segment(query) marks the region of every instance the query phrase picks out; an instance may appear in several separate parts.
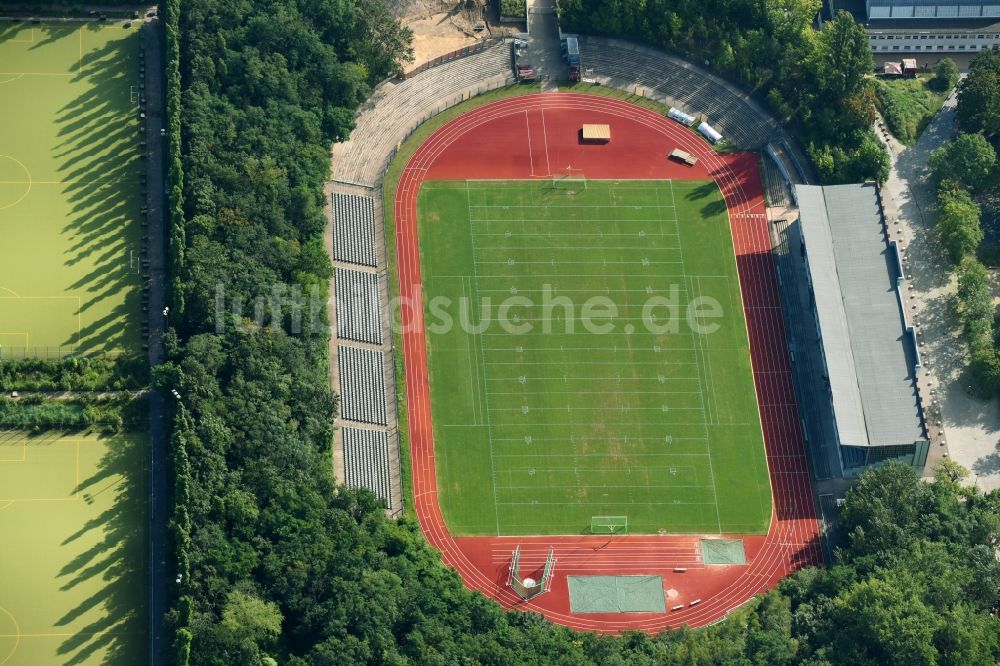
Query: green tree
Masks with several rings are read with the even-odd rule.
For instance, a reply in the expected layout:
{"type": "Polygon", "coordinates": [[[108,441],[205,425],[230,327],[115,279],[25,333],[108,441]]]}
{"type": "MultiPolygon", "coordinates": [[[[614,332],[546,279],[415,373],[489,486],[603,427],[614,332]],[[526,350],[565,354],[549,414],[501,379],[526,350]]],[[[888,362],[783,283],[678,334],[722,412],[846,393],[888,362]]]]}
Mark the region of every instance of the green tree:
{"type": "Polygon", "coordinates": [[[994,47],[989,50],[981,52],[972,60],[967,78],[962,83],[959,90],[957,115],[962,129],[967,132],[981,132],[989,137],[995,136],[1000,130],[1000,49],[994,47]]]}
{"type": "Polygon", "coordinates": [[[997,164],[997,157],[995,149],[980,133],[973,134],[963,133],[954,141],[934,151],[929,161],[929,165],[938,182],[951,181],[976,190],[981,190],[988,186],[995,177],[995,171],[997,164]]]}
{"type": "Polygon", "coordinates": [[[943,92],[949,90],[955,86],[959,80],[959,71],[957,66],[951,58],[944,58],[934,67],[934,75],[928,84],[936,90],[943,92]]]}
{"type": "Polygon", "coordinates": [[[875,663],[904,666],[932,665],[936,663],[937,651],[932,640],[941,621],[938,615],[924,604],[913,591],[900,589],[878,578],[858,583],[839,595],[834,602],[834,620],[841,631],[835,643],[842,651],[846,663],[875,663]]]}
{"type": "Polygon", "coordinates": [[[866,77],[874,70],[874,63],[865,28],[855,20],[851,14],[843,10],[838,12],[832,20],[827,22],[824,29],[819,36],[819,49],[815,52],[812,66],[815,67],[820,84],[820,95],[829,95],[829,101],[840,101],[857,92],[866,84],[866,77]]]}
{"type": "Polygon", "coordinates": [[[938,233],[953,263],[959,264],[965,256],[973,255],[985,236],[981,226],[981,213],[978,205],[967,192],[960,190],[945,190],[938,195],[938,233]]]}

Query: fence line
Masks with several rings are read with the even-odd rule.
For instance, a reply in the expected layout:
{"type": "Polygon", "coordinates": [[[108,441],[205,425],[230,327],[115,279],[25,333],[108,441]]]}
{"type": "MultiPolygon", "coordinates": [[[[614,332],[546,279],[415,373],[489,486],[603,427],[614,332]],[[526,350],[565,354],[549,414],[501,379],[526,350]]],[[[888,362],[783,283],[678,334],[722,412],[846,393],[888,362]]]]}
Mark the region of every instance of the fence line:
{"type": "Polygon", "coordinates": [[[116,359],[128,353],[121,351],[88,352],[77,347],[35,346],[20,346],[0,345],[0,362],[31,359],[52,360],[60,360],[72,357],[94,359],[101,358],[116,359]]]}
{"type": "Polygon", "coordinates": [[[469,46],[461,48],[438,57],[434,58],[403,74],[401,79],[408,79],[429,69],[461,58],[480,53],[499,44],[509,41],[507,37],[499,37],[497,38],[490,38],[469,46]]]}

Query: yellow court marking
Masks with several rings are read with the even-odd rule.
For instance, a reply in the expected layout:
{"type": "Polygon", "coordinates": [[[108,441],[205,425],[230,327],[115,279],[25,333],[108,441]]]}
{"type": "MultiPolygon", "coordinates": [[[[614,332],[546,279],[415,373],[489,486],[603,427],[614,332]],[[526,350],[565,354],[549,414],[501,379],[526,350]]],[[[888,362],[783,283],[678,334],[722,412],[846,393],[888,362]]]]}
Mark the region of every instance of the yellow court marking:
{"type": "Polygon", "coordinates": [[[57,72],[0,72],[0,76],[57,76],[70,77],[75,76],[75,73],[57,72]]]}
{"type": "Polygon", "coordinates": [[[25,76],[25,75],[26,74],[22,73],[21,74],[11,75],[12,77],[5,80],[0,81],[0,84],[4,84],[13,82],[25,76]]]}
{"type": "Polygon", "coordinates": [[[79,58],[78,69],[82,69],[83,65],[83,28],[81,25],[79,32],[79,58]]]}
{"type": "Polygon", "coordinates": [[[13,624],[15,632],[12,636],[6,635],[3,637],[13,637],[15,641],[13,646],[9,653],[0,660],[0,666],[1,666],[11,659],[18,649],[21,637],[21,632],[20,627],[14,615],[4,607],[0,606],[0,612],[8,616],[13,624]]]}
{"type": "Polygon", "coordinates": [[[7,159],[12,161],[19,166],[24,171],[26,179],[27,187],[24,193],[12,203],[6,205],[0,206],[0,210],[11,208],[19,204],[22,200],[28,196],[32,188],[32,179],[30,171],[22,162],[11,156],[7,155],[0,155],[0,159],[7,159]]]}
{"type": "Polygon", "coordinates": [[[8,288],[0,286],[0,290],[6,291],[13,295],[13,298],[21,298],[21,296],[16,292],[8,288]]]}
{"type": "Polygon", "coordinates": [[[9,507],[13,505],[15,503],[12,500],[8,501],[0,502],[0,511],[9,507]]]}
{"type": "Polygon", "coordinates": [[[0,459],[0,463],[21,463],[26,462],[27,458],[27,445],[26,441],[22,440],[20,448],[21,448],[21,457],[18,459],[0,459]]]}
{"type": "MultiPolygon", "coordinates": [[[[133,632],[109,630],[100,630],[91,632],[85,631],[61,633],[22,633],[16,634],[22,638],[37,638],[60,637],[83,636],[103,636],[107,635],[120,636],[137,636],[146,635],[142,632],[133,632]]],[[[15,634],[0,634],[0,638],[14,638],[15,634]]]]}

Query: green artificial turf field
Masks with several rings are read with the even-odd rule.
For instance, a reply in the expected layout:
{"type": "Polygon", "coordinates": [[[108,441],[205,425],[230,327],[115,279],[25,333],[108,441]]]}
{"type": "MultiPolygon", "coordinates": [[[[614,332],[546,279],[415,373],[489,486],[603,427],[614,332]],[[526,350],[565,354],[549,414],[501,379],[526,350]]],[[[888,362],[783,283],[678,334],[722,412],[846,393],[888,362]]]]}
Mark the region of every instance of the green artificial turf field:
{"type": "Polygon", "coordinates": [[[44,664],[86,664],[133,665],[147,662],[148,636],[147,586],[146,446],[143,437],[107,437],[50,433],[34,436],[0,432],[0,565],[0,664],[7,666],[36,666],[44,664]]]}
{"type": "Polygon", "coordinates": [[[0,23],[0,358],[139,350],[141,209],[139,127],[137,104],[139,85],[137,30],[93,23],[68,22],[62,23],[0,23]]]}
{"type": "Polygon", "coordinates": [[[764,533],[770,521],[770,489],[731,234],[723,198],[713,181],[590,181],[586,183],[438,181],[423,184],[418,203],[433,422],[441,507],[454,534],[569,534],[589,532],[592,516],[627,516],[629,533],[764,533]],[[610,303],[617,309],[617,318],[600,317],[610,303]],[[688,306],[697,315],[688,323],[688,306]],[[707,317],[714,307],[722,317],[707,317]]]}

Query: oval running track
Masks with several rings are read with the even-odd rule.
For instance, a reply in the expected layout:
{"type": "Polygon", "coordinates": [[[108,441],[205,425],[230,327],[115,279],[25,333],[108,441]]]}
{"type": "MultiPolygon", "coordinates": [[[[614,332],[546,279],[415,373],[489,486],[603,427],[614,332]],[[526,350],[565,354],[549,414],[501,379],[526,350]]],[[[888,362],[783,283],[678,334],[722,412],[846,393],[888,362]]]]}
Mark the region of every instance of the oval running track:
{"type": "Polygon", "coordinates": [[[744,536],[747,565],[711,566],[702,564],[697,535],[651,535],[532,537],[453,537],[448,531],[438,501],[423,308],[402,308],[403,344],[415,511],[424,534],[469,588],[480,591],[507,607],[541,613],[551,621],[576,629],[615,633],[626,630],[658,631],[679,625],[704,626],[718,620],[799,567],[822,564],[817,520],[793,385],[756,157],[748,153],[718,155],[698,135],[654,112],[621,101],[590,95],[552,93],[515,97],[478,108],[447,123],[422,144],[403,170],[394,204],[399,285],[402,303],[423,303],[417,224],[417,197],[422,181],[434,179],[515,179],[550,178],[570,167],[592,179],[713,179],[721,189],[728,208],[749,335],[753,370],[772,488],[773,512],[768,534],[744,536]],[[571,614],[566,575],[641,574],[661,574],[672,593],[667,613],[571,614]],[[506,586],[510,554],[517,543],[522,547],[522,574],[541,565],[551,545],[557,558],[551,591],[524,602],[506,586]],[[582,145],[576,136],[582,122],[611,124],[613,141],[602,146],[582,145]],[[700,157],[694,168],[667,161],[666,153],[675,146],[700,157]]]}

